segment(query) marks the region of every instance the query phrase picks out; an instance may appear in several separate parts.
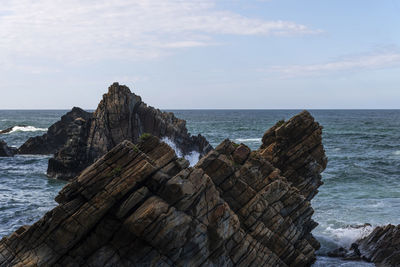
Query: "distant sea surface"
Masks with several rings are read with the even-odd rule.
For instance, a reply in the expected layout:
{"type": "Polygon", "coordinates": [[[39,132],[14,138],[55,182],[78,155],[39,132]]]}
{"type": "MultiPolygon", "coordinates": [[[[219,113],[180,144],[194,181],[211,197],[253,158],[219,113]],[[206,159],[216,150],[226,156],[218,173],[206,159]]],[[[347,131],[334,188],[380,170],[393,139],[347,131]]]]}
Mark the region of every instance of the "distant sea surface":
{"type": "MultiPolygon", "coordinates": [[[[312,205],[315,210],[314,219],[320,224],[313,232],[323,246],[318,253],[318,259],[314,266],[373,266],[362,262],[347,262],[325,257],[327,251],[338,246],[348,246],[358,238],[369,233],[374,226],[388,224],[400,224],[400,110],[311,110],[310,112],[323,127],[323,141],[329,162],[327,168],[322,175],[324,184],[320,187],[319,194],[312,200],[312,205]],[[372,227],[357,227],[368,222],[372,227]]],[[[11,158],[0,158],[0,237],[7,235],[16,230],[19,226],[33,223],[56,205],[54,198],[66,182],[47,178],[45,174],[50,155],[42,156],[18,156],[11,158]]],[[[227,138],[239,143],[243,143],[256,150],[260,145],[263,133],[281,119],[287,120],[302,110],[170,110],[178,117],[186,120],[189,131],[193,134],[202,133],[214,147],[227,138]]],[[[14,128],[12,132],[0,136],[9,145],[18,147],[30,137],[44,134],[47,128],[68,111],[65,110],[0,110],[0,130],[17,125],[25,125],[24,127],[14,128]]]]}

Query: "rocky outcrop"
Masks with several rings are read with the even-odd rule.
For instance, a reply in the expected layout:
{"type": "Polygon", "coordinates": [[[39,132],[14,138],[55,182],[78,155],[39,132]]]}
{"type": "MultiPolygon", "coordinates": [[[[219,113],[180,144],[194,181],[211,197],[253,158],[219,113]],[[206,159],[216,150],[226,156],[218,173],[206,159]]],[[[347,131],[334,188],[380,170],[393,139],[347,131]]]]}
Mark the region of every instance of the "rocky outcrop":
{"type": "Polygon", "coordinates": [[[334,250],[328,253],[328,256],[341,258],[345,260],[361,260],[374,263],[376,266],[385,267],[396,267],[400,265],[400,225],[396,226],[390,224],[386,226],[377,227],[367,236],[354,242],[349,249],[341,247],[334,250]]]}
{"type": "Polygon", "coordinates": [[[381,227],[376,227],[372,233],[366,237],[356,242],[360,252],[362,258],[366,260],[374,263],[378,266],[400,266],[400,225],[388,225],[381,227]]]}
{"type": "Polygon", "coordinates": [[[318,188],[322,183],[320,173],[326,168],[327,162],[322,143],[322,128],[306,110],[286,122],[280,121],[265,133],[262,139],[261,152],[265,158],[269,160],[273,165],[281,170],[283,175],[310,201],[318,192],[318,188]]]}
{"type": "MultiPolygon", "coordinates": [[[[200,160],[195,167],[188,167],[189,163],[185,159],[177,157],[171,148],[156,137],[147,135],[136,145],[128,141],[123,141],[86,169],[60,192],[55,200],[60,204],[32,226],[24,226],[8,237],[3,238],[0,243],[0,266],[310,266],[315,260],[314,252],[320,246],[310,233],[315,224],[311,218],[313,212],[310,203],[299,189],[292,185],[268,159],[264,150],[252,151],[246,146],[226,140],[200,160]]],[[[319,157],[325,157],[323,152],[319,157]]]]}
{"type": "Polygon", "coordinates": [[[92,116],[92,114],[81,109],[75,106],[71,111],[62,116],[60,121],[57,122],[50,126],[46,134],[40,136],[29,138],[18,150],[18,154],[54,154],[62,147],[66,144],[69,138],[70,134],[73,130],[75,128],[76,120],[88,122],[92,116]]]}
{"type": "Polygon", "coordinates": [[[14,156],[14,155],[17,151],[17,149],[12,147],[9,147],[6,142],[5,142],[2,140],[0,140],[0,157],[10,157],[14,156]]]}
{"type": "Polygon", "coordinates": [[[174,142],[183,155],[196,151],[202,156],[212,149],[207,140],[201,135],[191,136],[188,132],[185,121],[177,118],[170,112],[164,112],[146,105],[138,95],[132,94],[128,87],[114,83],[109,88],[93,114],[86,112],[76,107],[70,112],[63,116],[61,120],[51,126],[46,134],[42,136],[31,138],[18,150],[20,154],[56,154],[49,160],[48,175],[56,178],[69,180],[73,178],[83,170],[122,141],[127,140],[137,143],[142,135],[150,134],[159,137],[167,137],[174,142]]]}

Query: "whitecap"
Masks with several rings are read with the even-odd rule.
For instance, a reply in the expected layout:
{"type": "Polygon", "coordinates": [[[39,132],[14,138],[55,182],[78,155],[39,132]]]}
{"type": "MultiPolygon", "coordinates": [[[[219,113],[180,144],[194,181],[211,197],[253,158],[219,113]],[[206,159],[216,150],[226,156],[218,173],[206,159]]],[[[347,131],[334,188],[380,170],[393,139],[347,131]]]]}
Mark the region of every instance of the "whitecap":
{"type": "Polygon", "coordinates": [[[393,153],[395,155],[400,155],[400,150],[398,150],[393,153]]]}
{"type": "Polygon", "coordinates": [[[235,141],[240,142],[261,142],[262,139],[260,138],[250,138],[246,139],[242,138],[237,138],[239,139],[234,139],[235,141]]]}
{"type": "Polygon", "coordinates": [[[10,132],[9,131],[9,135],[10,133],[19,132],[31,132],[42,131],[46,131],[49,129],[45,128],[39,128],[32,126],[14,126],[10,132]]]}
{"type": "Polygon", "coordinates": [[[164,137],[160,140],[167,144],[174,150],[178,158],[184,157],[187,161],[188,159],[190,166],[193,166],[199,161],[200,153],[196,151],[191,151],[189,154],[185,155],[184,156],[182,152],[171,139],[167,137],[164,137]]]}
{"type": "Polygon", "coordinates": [[[371,233],[373,231],[374,227],[370,226],[364,226],[366,227],[354,228],[355,227],[335,228],[328,227],[327,226],[326,231],[331,238],[337,243],[341,246],[346,247],[350,247],[353,242],[360,239],[365,237],[371,233]]]}

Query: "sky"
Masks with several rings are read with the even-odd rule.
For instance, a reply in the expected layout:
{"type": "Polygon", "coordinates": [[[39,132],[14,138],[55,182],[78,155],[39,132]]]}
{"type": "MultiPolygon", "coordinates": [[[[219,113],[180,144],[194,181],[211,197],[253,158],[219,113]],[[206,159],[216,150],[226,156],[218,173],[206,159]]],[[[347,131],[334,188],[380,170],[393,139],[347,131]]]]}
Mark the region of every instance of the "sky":
{"type": "Polygon", "coordinates": [[[113,82],[125,84],[148,104],[163,109],[363,109],[376,108],[399,109],[400,103],[400,1],[394,0],[213,0],[190,1],[168,0],[2,0],[0,11],[0,109],[68,109],[77,106],[87,109],[95,109],[102,96],[113,82]]]}

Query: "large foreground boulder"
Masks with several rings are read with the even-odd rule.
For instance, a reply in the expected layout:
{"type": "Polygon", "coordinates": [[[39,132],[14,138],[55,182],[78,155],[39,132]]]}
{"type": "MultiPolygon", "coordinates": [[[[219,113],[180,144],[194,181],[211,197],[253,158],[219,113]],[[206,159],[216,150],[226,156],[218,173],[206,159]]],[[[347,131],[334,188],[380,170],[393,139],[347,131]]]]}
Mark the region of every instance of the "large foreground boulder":
{"type": "Polygon", "coordinates": [[[5,141],[1,140],[0,141],[0,157],[10,157],[14,156],[14,155],[17,151],[17,149],[12,147],[9,147],[5,141]]]}
{"type": "Polygon", "coordinates": [[[61,120],[50,127],[47,134],[39,137],[30,138],[18,151],[22,154],[56,154],[49,161],[47,173],[51,177],[68,180],[73,178],[85,168],[125,139],[135,143],[139,142],[141,136],[149,134],[160,138],[165,137],[173,141],[184,156],[194,151],[203,156],[213,148],[202,135],[192,136],[188,133],[185,121],[177,118],[171,112],[164,112],[146,105],[138,95],[132,94],[128,87],[114,83],[109,88],[93,114],[76,108],[64,115],[61,120]]]}
{"type": "MultiPolygon", "coordinates": [[[[154,136],[146,136],[136,145],[128,141],[123,141],[85,170],[61,191],[55,200],[60,204],[32,226],[23,226],[14,233],[0,241],[0,266],[310,266],[315,260],[315,250],[320,246],[310,232],[316,224],[311,218],[313,210],[309,202],[300,190],[293,186],[269,160],[268,154],[265,150],[251,151],[247,146],[226,140],[202,158],[195,167],[188,167],[189,163],[184,159],[177,157],[173,149],[154,136]]],[[[318,160],[314,154],[313,160],[318,160]]]]}

